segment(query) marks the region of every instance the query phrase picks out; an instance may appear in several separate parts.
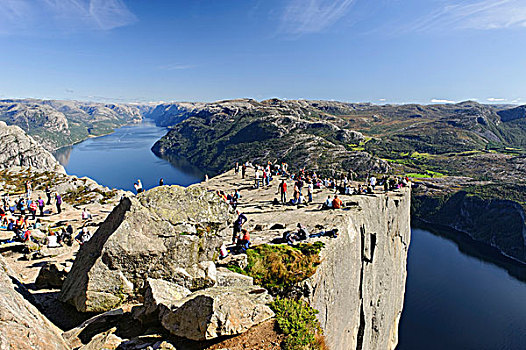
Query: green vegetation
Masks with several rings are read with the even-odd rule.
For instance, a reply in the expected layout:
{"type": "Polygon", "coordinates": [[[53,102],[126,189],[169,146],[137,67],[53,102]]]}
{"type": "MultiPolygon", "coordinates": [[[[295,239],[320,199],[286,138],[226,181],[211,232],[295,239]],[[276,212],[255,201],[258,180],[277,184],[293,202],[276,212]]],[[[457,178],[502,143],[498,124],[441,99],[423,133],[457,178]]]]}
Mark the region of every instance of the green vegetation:
{"type": "Polygon", "coordinates": [[[314,274],[320,262],[319,254],[323,246],[323,242],[317,242],[306,244],[300,244],[294,247],[286,245],[273,245],[265,244],[257,246],[247,251],[249,265],[243,270],[237,267],[229,267],[232,271],[244,274],[253,277],[255,284],[261,285],[266,288],[273,294],[279,294],[290,287],[308,278],[314,274]]]}
{"type": "Polygon", "coordinates": [[[500,200],[508,200],[513,201],[519,203],[523,207],[526,213],[526,184],[488,184],[486,185],[481,185],[471,186],[464,189],[469,195],[474,195],[482,199],[487,200],[497,199],[500,200]]]}
{"type": "Polygon", "coordinates": [[[271,305],[272,310],[275,312],[277,321],[280,329],[286,337],[282,346],[284,350],[324,350],[326,347],[322,335],[322,330],[316,318],[318,311],[309,306],[307,303],[301,300],[297,301],[289,299],[277,298],[271,305]]]}
{"type": "Polygon", "coordinates": [[[68,203],[72,205],[83,205],[88,204],[93,202],[95,197],[99,194],[103,197],[99,200],[100,204],[106,204],[110,200],[117,194],[117,190],[104,191],[98,188],[92,190],[85,186],[80,186],[74,189],[68,190],[63,196],[63,200],[68,203]]]}

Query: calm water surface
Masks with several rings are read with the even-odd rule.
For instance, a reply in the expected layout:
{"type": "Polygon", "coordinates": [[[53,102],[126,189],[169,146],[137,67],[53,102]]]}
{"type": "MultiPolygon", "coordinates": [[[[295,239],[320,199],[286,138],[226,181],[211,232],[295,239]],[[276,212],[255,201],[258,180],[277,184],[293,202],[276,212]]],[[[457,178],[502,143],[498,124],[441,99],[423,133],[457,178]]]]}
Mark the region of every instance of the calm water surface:
{"type": "Polygon", "coordinates": [[[460,251],[457,243],[424,230],[413,228],[408,263],[408,274],[404,310],[401,318],[398,350],[419,349],[526,349],[526,284],[510,274],[524,276],[526,268],[502,258],[494,257],[491,263],[475,256],[479,255],[476,250],[460,251]],[[496,263],[505,266],[499,268],[496,263]]]}
{"type": "MultiPolygon", "coordinates": [[[[526,280],[526,268],[507,262],[502,263],[501,258],[489,258],[487,252],[478,252],[471,249],[472,243],[460,244],[420,229],[413,229],[408,262],[408,275],[404,308],[400,325],[400,335],[399,350],[440,349],[526,349],[526,284],[518,279],[526,280]]],[[[135,181],[140,178],[147,189],[156,185],[162,176],[167,184],[187,185],[200,181],[204,174],[181,159],[162,160],[149,151],[153,143],[166,133],[166,129],[157,127],[152,123],[147,121],[141,124],[121,128],[111,135],[87,140],[79,144],[60,151],[57,156],[69,174],[91,177],[105,186],[131,190],[135,181]]]]}
{"type": "Polygon", "coordinates": [[[170,159],[170,161],[155,156],[150,149],[156,141],[166,134],[167,129],[155,126],[152,121],[145,121],[140,124],[127,126],[117,129],[113,134],[96,138],[92,138],[73,146],[64,148],[56,152],[55,156],[65,168],[67,173],[79,176],[88,176],[104,186],[128,190],[134,190],[133,185],[139,178],[146,190],[159,184],[159,178],[163,178],[165,184],[175,184],[185,186],[201,181],[205,176],[200,170],[192,166],[182,159],[170,159]]]}

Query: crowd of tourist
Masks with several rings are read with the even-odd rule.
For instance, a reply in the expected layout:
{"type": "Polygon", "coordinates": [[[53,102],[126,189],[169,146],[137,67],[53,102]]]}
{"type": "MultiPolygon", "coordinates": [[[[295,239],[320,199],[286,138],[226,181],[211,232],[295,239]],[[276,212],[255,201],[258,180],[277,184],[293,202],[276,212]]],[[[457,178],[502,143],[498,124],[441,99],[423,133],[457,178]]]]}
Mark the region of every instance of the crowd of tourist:
{"type": "MultiPolygon", "coordinates": [[[[240,172],[241,179],[247,178],[249,170],[253,171],[253,189],[257,190],[273,186],[274,181],[278,181],[277,192],[278,198],[274,199],[273,203],[300,207],[310,205],[314,202],[314,190],[327,189],[332,192],[320,206],[320,210],[336,210],[346,208],[341,196],[366,195],[373,195],[379,191],[387,192],[396,190],[409,185],[409,179],[405,177],[384,175],[378,178],[374,175],[368,173],[363,181],[359,181],[358,175],[352,169],[345,173],[331,172],[330,176],[319,176],[315,170],[300,169],[296,172],[289,172],[289,167],[287,163],[268,163],[264,165],[253,164],[248,161],[240,165],[236,162],[234,171],[237,176],[240,172]]],[[[245,252],[250,246],[250,234],[243,226],[249,219],[237,210],[238,216],[233,225],[233,231],[232,244],[230,248],[230,252],[245,252]]],[[[297,230],[283,233],[283,241],[290,244],[316,237],[338,237],[338,229],[321,230],[317,233],[309,234],[306,227],[298,223],[297,230]]],[[[230,205],[231,211],[236,211],[241,197],[239,190],[235,189],[233,193],[226,194],[223,190],[217,190],[217,195],[230,205]]],[[[228,254],[228,247],[222,246],[221,251],[221,256],[228,254]]]]}
{"type": "Polygon", "coordinates": [[[24,184],[25,190],[23,194],[15,196],[5,193],[2,198],[0,206],[0,230],[14,233],[12,238],[0,241],[0,244],[6,244],[18,242],[32,242],[41,245],[46,245],[50,248],[59,247],[64,244],[72,246],[74,239],[81,245],[90,239],[91,235],[85,226],[93,217],[85,207],[81,214],[81,218],[82,226],[77,235],[74,235],[75,231],[72,225],[65,222],[61,223],[52,227],[48,220],[43,220],[57,214],[61,214],[63,201],[62,196],[56,192],[52,192],[49,186],[45,187],[44,192],[46,200],[40,195],[35,195],[33,191],[32,182],[28,181],[24,184]]]}

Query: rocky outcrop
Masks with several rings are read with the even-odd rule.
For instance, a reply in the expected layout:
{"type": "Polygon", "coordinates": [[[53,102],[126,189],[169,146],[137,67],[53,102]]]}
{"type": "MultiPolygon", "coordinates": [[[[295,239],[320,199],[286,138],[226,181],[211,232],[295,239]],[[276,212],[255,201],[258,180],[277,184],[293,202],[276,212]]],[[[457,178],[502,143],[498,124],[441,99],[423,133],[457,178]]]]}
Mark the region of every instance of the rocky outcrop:
{"type": "Polygon", "coordinates": [[[60,331],[31,304],[26,299],[22,294],[27,293],[12,270],[6,264],[5,260],[0,255],[0,349],[57,350],[65,350],[69,348],[60,335],[60,331]]]}
{"type": "Polygon", "coordinates": [[[314,276],[305,282],[308,298],[312,306],[319,311],[318,318],[325,333],[330,350],[363,349],[394,349],[398,341],[398,326],[403,307],[405,286],[407,272],[406,268],[407,256],[410,240],[410,192],[406,189],[397,194],[386,196],[355,196],[356,208],[334,219],[333,225],[340,228],[340,233],[337,239],[328,241],[321,253],[321,262],[314,276]]]}
{"type": "Polygon", "coordinates": [[[142,299],[147,278],[160,279],[180,284],[193,290],[215,284],[215,265],[211,266],[208,262],[214,260],[223,241],[229,235],[226,230],[231,217],[226,203],[222,201],[213,193],[197,188],[184,188],[176,186],[163,186],[152,189],[133,198],[124,198],[98,229],[91,240],[81,248],[61,291],[61,300],[71,303],[80,311],[105,311],[115,307],[128,299],[142,299]]]}
{"type": "Polygon", "coordinates": [[[194,293],[182,300],[178,301],[179,307],[170,310],[164,314],[161,320],[163,327],[174,335],[198,341],[218,338],[224,336],[241,334],[253,326],[261,323],[273,317],[274,313],[266,304],[272,301],[266,290],[252,286],[238,287],[212,287],[194,293]]]}
{"type": "Polygon", "coordinates": [[[47,151],[36,141],[25,133],[22,129],[17,126],[9,126],[4,122],[0,121],[0,169],[10,168],[14,166],[32,167],[47,170],[65,172],[53,155],[47,151]]]}

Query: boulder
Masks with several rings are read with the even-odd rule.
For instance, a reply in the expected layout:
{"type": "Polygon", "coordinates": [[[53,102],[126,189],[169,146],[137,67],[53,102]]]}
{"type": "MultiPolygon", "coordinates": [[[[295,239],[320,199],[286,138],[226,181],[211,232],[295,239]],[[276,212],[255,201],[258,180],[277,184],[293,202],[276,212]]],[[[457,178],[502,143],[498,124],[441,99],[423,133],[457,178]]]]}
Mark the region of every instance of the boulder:
{"type": "Polygon", "coordinates": [[[229,254],[224,258],[218,261],[217,264],[219,266],[236,266],[242,269],[245,269],[248,265],[248,256],[245,254],[229,254]]]}
{"type": "Polygon", "coordinates": [[[230,233],[229,225],[233,218],[228,209],[228,205],[213,193],[196,187],[162,186],[140,194],[136,197],[124,198],[98,229],[90,241],[83,245],[63,286],[60,299],[73,305],[81,312],[103,312],[116,307],[126,300],[142,299],[147,278],[161,279],[171,282],[187,281],[184,285],[195,289],[215,284],[215,267],[209,263],[217,257],[220,246],[230,233]]]}
{"type": "Polygon", "coordinates": [[[63,284],[70,269],[62,265],[55,262],[48,262],[42,266],[36,279],[35,284],[36,287],[41,289],[44,288],[61,288],[63,284]]]}
{"type": "Polygon", "coordinates": [[[0,256],[0,349],[16,349],[22,350],[26,349],[47,350],[67,350],[69,348],[60,335],[60,330],[55,326],[33,305],[27,300],[30,296],[19,281],[17,276],[7,265],[2,256],[0,256]]]}
{"type": "Polygon", "coordinates": [[[227,268],[223,267],[219,267],[217,270],[217,286],[222,287],[243,286],[247,286],[249,287],[254,285],[253,278],[248,276],[237,273],[231,271],[227,268]]]}
{"type": "Polygon", "coordinates": [[[158,279],[153,279],[149,278],[147,281],[147,287],[145,293],[143,306],[134,310],[134,317],[144,323],[149,323],[157,321],[164,315],[166,311],[170,310],[174,305],[178,305],[177,302],[183,299],[192,293],[190,290],[174,283],[158,279]]]}
{"type": "Polygon", "coordinates": [[[197,341],[208,340],[223,336],[227,336],[240,334],[257,325],[273,317],[274,313],[267,305],[272,299],[264,289],[259,289],[252,287],[240,286],[238,287],[214,287],[196,292],[177,303],[181,305],[172,309],[165,313],[161,321],[164,328],[174,335],[197,341]]]}
{"type": "Polygon", "coordinates": [[[108,331],[94,336],[89,343],[80,347],[79,350],[99,350],[103,349],[106,350],[110,350],[117,349],[124,340],[114,334],[117,328],[113,328],[108,331]]]}

